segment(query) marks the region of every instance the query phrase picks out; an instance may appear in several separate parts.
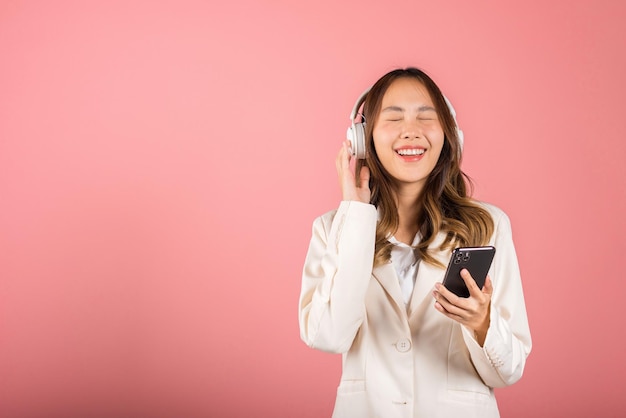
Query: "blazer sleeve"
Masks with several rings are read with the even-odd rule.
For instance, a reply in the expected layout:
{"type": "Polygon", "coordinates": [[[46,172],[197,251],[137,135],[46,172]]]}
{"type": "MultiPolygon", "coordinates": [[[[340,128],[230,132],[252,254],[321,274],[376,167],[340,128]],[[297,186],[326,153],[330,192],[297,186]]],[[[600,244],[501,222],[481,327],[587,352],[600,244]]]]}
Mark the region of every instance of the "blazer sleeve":
{"type": "Polygon", "coordinates": [[[513,384],[521,378],[527,358],[531,350],[532,345],[525,304],[519,267],[513,242],[509,218],[504,212],[491,208],[492,216],[494,217],[495,229],[493,244],[496,248],[496,253],[490,274],[494,288],[492,296],[490,316],[490,324],[483,347],[478,346],[471,331],[463,326],[463,335],[473,363],[478,373],[486,385],[493,387],[501,387],[513,384]]]}
{"type": "Polygon", "coordinates": [[[312,235],[303,270],[301,292],[299,302],[299,324],[301,338],[308,346],[328,352],[341,353],[348,351],[365,316],[365,296],[372,274],[377,216],[376,208],[372,205],[354,201],[342,201],[336,212],[332,212],[316,219],[313,224],[312,235]]]}

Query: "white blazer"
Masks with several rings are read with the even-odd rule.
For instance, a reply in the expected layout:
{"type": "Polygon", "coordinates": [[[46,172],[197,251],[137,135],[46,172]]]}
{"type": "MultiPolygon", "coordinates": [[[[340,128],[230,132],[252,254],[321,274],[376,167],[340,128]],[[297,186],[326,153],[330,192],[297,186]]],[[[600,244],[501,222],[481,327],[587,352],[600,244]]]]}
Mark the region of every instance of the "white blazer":
{"type": "MultiPolygon", "coordinates": [[[[483,204],[494,220],[495,231],[488,245],[496,246],[496,254],[489,272],[494,288],[490,313],[490,325],[483,348],[478,345],[471,331],[435,310],[432,294],[435,282],[442,282],[445,269],[421,262],[408,309],[404,303],[395,269],[391,263],[372,268],[377,212],[373,205],[344,200],[337,209],[314,220],[312,237],[304,265],[299,308],[300,337],[311,347],[333,353],[343,353],[343,368],[333,414],[334,418],[351,417],[355,418],[474,417],[487,418],[500,416],[492,388],[509,385],[521,378],[531,347],[531,340],[517,259],[513,243],[509,219],[504,212],[494,206],[483,204]]],[[[447,265],[451,253],[438,251],[433,253],[440,262],[447,265]]],[[[441,233],[430,248],[437,249],[444,237],[441,233]]]]}

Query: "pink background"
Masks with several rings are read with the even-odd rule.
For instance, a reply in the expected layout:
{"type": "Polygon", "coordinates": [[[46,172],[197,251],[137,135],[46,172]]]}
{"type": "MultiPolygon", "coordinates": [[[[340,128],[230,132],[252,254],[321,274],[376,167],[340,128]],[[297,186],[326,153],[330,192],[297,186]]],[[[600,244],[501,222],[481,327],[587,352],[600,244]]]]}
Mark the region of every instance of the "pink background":
{"type": "Polygon", "coordinates": [[[398,66],[417,65],[431,74],[455,104],[466,140],[464,169],[476,180],[476,197],[501,206],[511,217],[521,266],[534,345],[524,378],[517,385],[497,391],[503,417],[626,415],[623,392],[626,375],[624,319],[624,245],[626,201],[625,46],[625,6],[618,0],[501,1],[313,1],[114,1],[75,1],[1,1],[0,6],[0,417],[329,417],[340,372],[340,357],[309,349],[298,339],[297,310],[301,269],[314,217],[337,206],[340,197],[333,164],[356,96],[385,72],[398,66]]]}

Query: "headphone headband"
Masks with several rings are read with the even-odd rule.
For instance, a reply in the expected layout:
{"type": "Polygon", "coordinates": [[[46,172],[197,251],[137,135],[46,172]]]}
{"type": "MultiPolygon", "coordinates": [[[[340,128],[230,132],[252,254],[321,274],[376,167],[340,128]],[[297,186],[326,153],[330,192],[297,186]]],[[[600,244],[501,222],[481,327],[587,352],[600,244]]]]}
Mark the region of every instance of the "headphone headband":
{"type": "Polygon", "coordinates": [[[360,108],[371,89],[371,87],[367,89],[359,96],[354,106],[350,116],[350,120],[353,122],[356,117],[358,113],[359,108],[360,108]]]}

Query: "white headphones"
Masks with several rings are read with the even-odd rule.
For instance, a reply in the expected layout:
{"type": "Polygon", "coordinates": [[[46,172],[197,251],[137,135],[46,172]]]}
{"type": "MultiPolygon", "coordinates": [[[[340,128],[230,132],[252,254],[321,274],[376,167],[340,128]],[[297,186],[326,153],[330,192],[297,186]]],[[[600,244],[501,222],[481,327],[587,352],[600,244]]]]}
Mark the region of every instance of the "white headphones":
{"type": "MultiPolygon", "coordinates": [[[[363,115],[361,113],[361,122],[355,122],[356,117],[370,90],[370,87],[359,96],[350,115],[351,125],[347,131],[347,139],[351,141],[352,147],[351,149],[352,155],[359,159],[365,159],[366,155],[365,134],[365,127],[366,123],[363,119],[363,115]]],[[[444,99],[454,120],[460,147],[459,150],[462,151],[464,139],[463,132],[459,129],[456,117],[456,113],[450,101],[444,95],[444,99]]]]}

